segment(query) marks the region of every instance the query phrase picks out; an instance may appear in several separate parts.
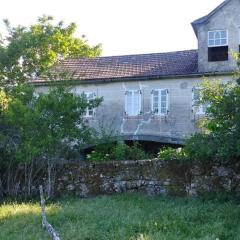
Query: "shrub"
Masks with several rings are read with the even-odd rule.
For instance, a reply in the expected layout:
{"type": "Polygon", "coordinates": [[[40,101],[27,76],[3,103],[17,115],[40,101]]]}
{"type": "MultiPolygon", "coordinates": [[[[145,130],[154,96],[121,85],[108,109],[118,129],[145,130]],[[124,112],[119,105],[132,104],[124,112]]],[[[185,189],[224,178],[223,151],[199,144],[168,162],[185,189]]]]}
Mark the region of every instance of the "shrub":
{"type": "Polygon", "coordinates": [[[216,149],[218,145],[210,135],[204,134],[196,134],[194,135],[186,141],[185,150],[188,155],[190,159],[192,159],[196,161],[202,161],[200,162],[207,161],[211,161],[215,158],[217,153],[217,149],[216,149]]]}
{"type": "Polygon", "coordinates": [[[115,143],[108,144],[110,143],[98,145],[95,149],[95,150],[90,153],[92,154],[87,155],[87,160],[88,160],[92,162],[97,162],[113,160],[115,161],[128,160],[138,160],[149,159],[151,156],[145,152],[137,142],[135,142],[132,147],[127,145],[128,144],[122,143],[113,144],[115,143]]]}
{"type": "Polygon", "coordinates": [[[112,161],[113,160],[126,160],[126,155],[128,148],[128,146],[127,145],[123,143],[118,143],[120,144],[116,144],[113,148],[111,152],[112,161]]]}
{"type": "Polygon", "coordinates": [[[188,158],[187,154],[183,148],[177,148],[177,149],[170,147],[166,147],[168,148],[164,148],[160,150],[158,154],[158,158],[161,160],[181,160],[185,161],[187,158],[188,160],[188,158]]]}

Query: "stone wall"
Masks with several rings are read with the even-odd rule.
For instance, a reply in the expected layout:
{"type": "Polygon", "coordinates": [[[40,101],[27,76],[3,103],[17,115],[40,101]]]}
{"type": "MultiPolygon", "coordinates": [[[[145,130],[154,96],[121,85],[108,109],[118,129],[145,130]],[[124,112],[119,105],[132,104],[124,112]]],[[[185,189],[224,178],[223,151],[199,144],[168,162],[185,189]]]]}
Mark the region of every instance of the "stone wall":
{"type": "Polygon", "coordinates": [[[71,194],[81,197],[87,197],[105,194],[120,193],[130,191],[143,191],[150,195],[165,195],[196,196],[204,192],[219,191],[227,191],[240,192],[240,163],[228,167],[220,166],[207,166],[195,165],[194,167],[178,163],[174,161],[147,160],[143,161],[133,161],[109,162],[94,164],[66,164],[58,174],[56,181],[56,195],[71,194]]]}

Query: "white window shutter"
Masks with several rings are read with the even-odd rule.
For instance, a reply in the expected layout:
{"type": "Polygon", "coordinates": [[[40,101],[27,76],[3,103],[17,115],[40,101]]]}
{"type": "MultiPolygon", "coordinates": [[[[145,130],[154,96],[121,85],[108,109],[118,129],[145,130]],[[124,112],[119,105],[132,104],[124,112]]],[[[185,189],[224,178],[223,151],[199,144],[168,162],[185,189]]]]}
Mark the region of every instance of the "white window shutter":
{"type": "Polygon", "coordinates": [[[154,90],[152,90],[151,93],[151,111],[152,115],[154,113],[153,104],[153,100],[154,102],[153,98],[153,94],[154,90]]]}
{"type": "Polygon", "coordinates": [[[164,89],[159,91],[161,96],[160,97],[160,114],[162,115],[166,115],[167,113],[167,89],[164,89]]]}
{"type": "Polygon", "coordinates": [[[169,112],[169,91],[170,90],[166,89],[167,93],[166,106],[166,114],[170,113],[169,112]]]}
{"type": "Polygon", "coordinates": [[[125,111],[127,115],[131,115],[132,113],[132,92],[130,91],[126,91],[125,94],[125,111]]]}
{"type": "Polygon", "coordinates": [[[140,114],[141,102],[141,95],[139,91],[134,91],[133,94],[133,100],[132,109],[133,107],[132,111],[132,115],[135,116],[139,115],[140,114]]]}
{"type": "Polygon", "coordinates": [[[142,91],[140,91],[142,90],[138,91],[138,102],[137,107],[138,105],[137,114],[138,115],[142,114],[141,113],[141,110],[142,106],[141,105],[142,101],[141,103],[142,97],[142,91]]]}
{"type": "Polygon", "coordinates": [[[159,105],[159,90],[152,90],[152,110],[153,114],[154,114],[158,115],[159,113],[160,106],[159,105]]]}

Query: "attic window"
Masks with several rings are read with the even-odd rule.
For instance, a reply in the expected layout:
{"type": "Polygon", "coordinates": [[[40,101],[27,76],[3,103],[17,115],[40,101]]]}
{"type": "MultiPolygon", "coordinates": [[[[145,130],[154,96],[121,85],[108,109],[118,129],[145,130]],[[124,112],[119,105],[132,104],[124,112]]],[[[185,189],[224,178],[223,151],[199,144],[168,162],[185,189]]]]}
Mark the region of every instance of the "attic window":
{"type": "Polygon", "coordinates": [[[227,30],[219,30],[215,31],[209,31],[208,34],[208,60],[209,62],[218,61],[227,61],[228,59],[228,37],[227,30]]]}

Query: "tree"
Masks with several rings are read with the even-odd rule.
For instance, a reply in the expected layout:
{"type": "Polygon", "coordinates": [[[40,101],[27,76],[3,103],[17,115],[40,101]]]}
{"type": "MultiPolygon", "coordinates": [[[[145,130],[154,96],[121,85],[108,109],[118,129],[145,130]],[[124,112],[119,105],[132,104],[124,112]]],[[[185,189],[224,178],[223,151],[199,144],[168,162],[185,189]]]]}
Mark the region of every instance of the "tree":
{"type": "Polygon", "coordinates": [[[192,158],[200,160],[228,162],[239,159],[240,155],[240,88],[239,81],[235,79],[223,85],[220,81],[212,81],[205,79],[201,86],[202,88],[202,103],[208,103],[208,107],[206,113],[206,115],[201,124],[205,131],[201,133],[196,134],[186,142],[186,150],[192,158]]]}
{"type": "Polygon", "coordinates": [[[79,150],[83,144],[90,141],[92,129],[85,124],[83,117],[86,108],[93,108],[99,105],[102,99],[96,99],[89,102],[84,95],[78,96],[71,93],[65,82],[60,86],[49,85],[49,92],[36,96],[34,87],[26,84],[29,80],[41,77],[47,77],[51,80],[54,80],[55,71],[60,64],[62,60],[72,57],[93,57],[101,55],[101,44],[91,47],[84,38],[77,38],[73,36],[76,30],[76,24],[72,23],[66,26],[61,22],[54,24],[52,16],[44,16],[38,19],[36,23],[27,27],[22,26],[12,27],[7,19],[4,21],[7,28],[8,35],[0,40],[0,167],[0,194],[1,190],[2,181],[5,181],[8,194],[12,188],[17,193],[17,187],[13,187],[18,174],[24,164],[26,184],[29,195],[31,191],[31,182],[33,178],[33,168],[34,164],[38,164],[38,170],[43,162],[48,168],[48,177],[49,181],[48,194],[52,195],[53,171],[57,160],[62,157],[68,157],[75,153],[79,153],[79,150]]]}
{"type": "Polygon", "coordinates": [[[74,37],[77,26],[74,22],[66,26],[62,21],[55,25],[54,25],[52,17],[48,16],[39,17],[36,23],[27,27],[22,26],[12,27],[11,26],[8,20],[4,20],[7,29],[8,35],[0,41],[0,86],[4,86],[18,82],[26,82],[27,79],[35,78],[46,75],[53,66],[60,63],[64,59],[70,57],[95,57],[101,55],[101,44],[92,47],[88,45],[87,41],[83,38],[78,38],[74,37]]]}
{"type": "Polygon", "coordinates": [[[26,170],[28,170],[28,193],[30,193],[32,179],[33,165],[37,163],[38,167],[42,164],[47,165],[48,181],[48,194],[51,198],[54,192],[53,185],[54,187],[55,167],[61,158],[67,159],[75,156],[79,156],[82,146],[91,142],[93,129],[85,123],[83,116],[87,108],[89,109],[97,107],[101,103],[102,99],[98,98],[88,101],[84,95],[79,96],[71,93],[70,88],[63,86],[54,87],[50,88],[49,92],[35,96],[33,87],[29,85],[19,85],[11,92],[7,107],[3,109],[4,119],[1,124],[7,126],[11,129],[15,129],[15,135],[18,136],[15,150],[11,149],[11,155],[13,156],[11,164],[8,160],[8,177],[14,178],[12,169],[16,167],[16,163],[25,164],[26,170]]]}

